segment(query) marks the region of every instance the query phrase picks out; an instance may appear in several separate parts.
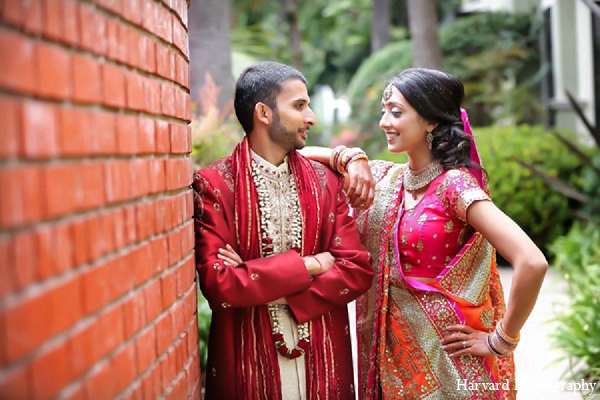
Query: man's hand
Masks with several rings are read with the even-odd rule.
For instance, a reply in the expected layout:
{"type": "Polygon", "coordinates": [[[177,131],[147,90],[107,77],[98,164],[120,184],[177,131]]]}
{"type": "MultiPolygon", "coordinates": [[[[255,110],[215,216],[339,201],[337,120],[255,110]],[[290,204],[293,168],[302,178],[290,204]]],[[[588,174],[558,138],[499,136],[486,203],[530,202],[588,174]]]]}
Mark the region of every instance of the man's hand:
{"type": "Polygon", "coordinates": [[[375,194],[375,180],[372,174],[367,160],[363,159],[359,159],[350,163],[347,167],[348,172],[344,175],[345,181],[345,185],[344,189],[348,198],[350,204],[353,208],[364,209],[370,207],[373,202],[375,194]]]}

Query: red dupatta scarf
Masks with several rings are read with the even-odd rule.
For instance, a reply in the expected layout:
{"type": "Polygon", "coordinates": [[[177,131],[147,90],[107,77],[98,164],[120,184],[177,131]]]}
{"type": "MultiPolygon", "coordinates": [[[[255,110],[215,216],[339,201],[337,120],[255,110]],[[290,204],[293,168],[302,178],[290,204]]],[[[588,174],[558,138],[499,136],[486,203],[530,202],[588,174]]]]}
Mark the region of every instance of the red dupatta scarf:
{"type": "MultiPolygon", "coordinates": [[[[238,375],[236,380],[240,398],[250,400],[264,399],[268,400],[281,399],[281,386],[277,354],[271,333],[271,326],[267,305],[238,310],[236,316],[240,330],[235,336],[237,343],[235,343],[238,375]]],[[[237,145],[232,156],[232,171],[234,175],[235,187],[234,191],[236,227],[241,259],[246,260],[264,257],[262,246],[259,201],[252,173],[252,161],[248,139],[246,138],[237,145]]],[[[310,400],[325,398],[336,399],[338,393],[330,334],[331,324],[328,315],[324,315],[310,322],[310,349],[305,355],[306,369],[307,395],[310,400]]],[[[321,198],[318,180],[310,161],[293,151],[288,154],[289,165],[295,181],[302,215],[302,248],[298,250],[301,255],[318,253],[319,234],[321,223],[321,198]]]]}

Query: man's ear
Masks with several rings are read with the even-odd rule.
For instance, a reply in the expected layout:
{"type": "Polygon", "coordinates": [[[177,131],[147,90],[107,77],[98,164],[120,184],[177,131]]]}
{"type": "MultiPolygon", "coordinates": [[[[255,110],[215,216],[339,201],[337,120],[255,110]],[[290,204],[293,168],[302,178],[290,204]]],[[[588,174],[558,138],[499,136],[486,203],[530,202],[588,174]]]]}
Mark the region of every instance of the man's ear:
{"type": "Polygon", "coordinates": [[[258,102],[255,106],[254,112],[256,117],[258,120],[266,125],[269,125],[271,120],[272,115],[272,111],[270,107],[264,103],[260,102],[258,102]]]}

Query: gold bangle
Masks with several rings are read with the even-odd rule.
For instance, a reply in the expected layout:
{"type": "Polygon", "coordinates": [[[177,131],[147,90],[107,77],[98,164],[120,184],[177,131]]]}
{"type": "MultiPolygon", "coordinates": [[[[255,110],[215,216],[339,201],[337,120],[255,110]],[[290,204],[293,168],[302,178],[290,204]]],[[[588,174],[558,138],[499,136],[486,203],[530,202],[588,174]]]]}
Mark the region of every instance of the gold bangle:
{"type": "Polygon", "coordinates": [[[503,321],[499,321],[497,325],[498,334],[504,339],[509,342],[513,342],[518,343],[520,339],[520,331],[518,334],[516,338],[514,338],[508,335],[503,329],[501,323],[503,321]]]}

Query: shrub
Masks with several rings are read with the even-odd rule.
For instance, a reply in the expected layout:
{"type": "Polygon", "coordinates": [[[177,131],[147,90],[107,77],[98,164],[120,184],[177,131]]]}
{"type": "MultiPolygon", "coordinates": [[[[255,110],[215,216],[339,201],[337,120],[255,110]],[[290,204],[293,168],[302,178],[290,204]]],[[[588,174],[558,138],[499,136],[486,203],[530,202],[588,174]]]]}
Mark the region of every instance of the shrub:
{"type": "MultiPolygon", "coordinates": [[[[479,152],[484,166],[489,176],[491,193],[495,204],[514,220],[527,232],[546,255],[551,242],[568,231],[574,218],[573,202],[547,185],[529,170],[516,162],[515,157],[532,164],[538,165],[550,175],[578,187],[582,185],[581,162],[576,156],[565,151],[558,140],[541,126],[520,125],[503,127],[497,126],[485,128],[473,127],[479,152]]],[[[572,133],[563,135],[572,137],[572,133]]]]}
{"type": "Polygon", "coordinates": [[[567,235],[556,240],[551,246],[551,250],[555,257],[554,267],[564,276],[567,283],[567,294],[570,301],[558,314],[557,318],[558,322],[557,327],[550,335],[557,347],[564,354],[556,361],[567,360],[569,365],[564,374],[573,381],[582,379],[596,382],[600,382],[600,226],[587,222],[577,221],[567,235]]]}

